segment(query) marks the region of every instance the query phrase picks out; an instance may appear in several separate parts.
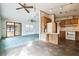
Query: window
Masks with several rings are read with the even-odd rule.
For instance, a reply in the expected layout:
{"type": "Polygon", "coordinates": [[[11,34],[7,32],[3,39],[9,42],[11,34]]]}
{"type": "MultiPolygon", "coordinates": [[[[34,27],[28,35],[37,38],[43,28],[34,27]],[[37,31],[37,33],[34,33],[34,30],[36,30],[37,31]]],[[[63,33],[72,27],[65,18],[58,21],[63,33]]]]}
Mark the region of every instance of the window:
{"type": "Polygon", "coordinates": [[[6,36],[9,37],[14,36],[21,35],[21,23],[13,22],[6,22],[6,36]]]}

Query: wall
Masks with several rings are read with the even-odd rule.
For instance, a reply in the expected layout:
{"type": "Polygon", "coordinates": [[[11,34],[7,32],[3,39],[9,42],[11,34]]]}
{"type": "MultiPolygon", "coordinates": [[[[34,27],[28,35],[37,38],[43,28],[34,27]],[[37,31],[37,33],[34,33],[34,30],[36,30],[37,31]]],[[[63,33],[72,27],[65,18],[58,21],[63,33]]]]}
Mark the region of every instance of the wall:
{"type": "Polygon", "coordinates": [[[1,16],[1,3],[0,5],[0,18],[1,16]]]}
{"type": "Polygon", "coordinates": [[[1,3],[0,5],[0,40],[1,38],[1,3]]]}
{"type": "Polygon", "coordinates": [[[2,26],[3,24],[2,29],[2,33],[3,31],[2,36],[5,37],[6,35],[6,21],[10,21],[22,23],[22,35],[34,34],[37,33],[38,35],[39,31],[39,27],[38,29],[39,26],[39,22],[38,24],[39,20],[38,21],[39,16],[37,15],[37,16],[33,14],[37,14],[35,12],[32,12],[28,14],[25,10],[21,9],[23,10],[16,10],[17,7],[21,7],[16,3],[1,3],[1,10],[2,14],[1,12],[2,20],[2,26]],[[33,27],[34,27],[32,32],[27,32],[26,29],[26,24],[28,24],[30,22],[28,21],[32,19],[34,19],[36,21],[33,25],[33,27]]]}
{"type": "Polygon", "coordinates": [[[0,18],[0,40],[1,38],[1,16],[0,18]]]}

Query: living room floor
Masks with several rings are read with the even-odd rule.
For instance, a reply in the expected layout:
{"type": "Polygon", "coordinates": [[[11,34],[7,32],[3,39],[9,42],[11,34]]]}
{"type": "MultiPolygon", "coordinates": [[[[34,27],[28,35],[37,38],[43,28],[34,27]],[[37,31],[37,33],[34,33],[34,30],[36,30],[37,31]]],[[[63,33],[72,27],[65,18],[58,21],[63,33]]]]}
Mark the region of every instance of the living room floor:
{"type": "Polygon", "coordinates": [[[3,54],[3,55],[10,56],[79,56],[79,46],[76,46],[74,41],[69,40],[65,40],[67,41],[62,44],[59,45],[55,45],[47,42],[39,41],[29,42],[31,43],[27,44],[26,44],[15,48],[6,50],[3,54]]]}

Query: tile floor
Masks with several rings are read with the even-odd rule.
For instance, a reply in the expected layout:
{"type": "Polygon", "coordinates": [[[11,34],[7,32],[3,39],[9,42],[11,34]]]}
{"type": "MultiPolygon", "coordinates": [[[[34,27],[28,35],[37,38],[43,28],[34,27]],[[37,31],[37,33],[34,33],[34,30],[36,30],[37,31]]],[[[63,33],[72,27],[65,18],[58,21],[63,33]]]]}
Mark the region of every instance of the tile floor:
{"type": "Polygon", "coordinates": [[[35,42],[31,42],[28,44],[23,45],[15,48],[6,50],[2,55],[7,56],[79,56],[79,46],[76,46],[74,41],[66,41],[64,44],[56,45],[46,42],[40,41],[33,41],[35,42]]]}

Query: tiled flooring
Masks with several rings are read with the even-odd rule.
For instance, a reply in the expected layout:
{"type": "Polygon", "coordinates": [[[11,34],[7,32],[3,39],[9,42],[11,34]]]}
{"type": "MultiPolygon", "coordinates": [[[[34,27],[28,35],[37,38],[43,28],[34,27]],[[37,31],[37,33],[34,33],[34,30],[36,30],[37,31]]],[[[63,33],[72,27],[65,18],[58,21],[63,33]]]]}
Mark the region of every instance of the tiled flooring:
{"type": "Polygon", "coordinates": [[[31,42],[27,45],[25,45],[15,48],[6,50],[3,54],[3,55],[10,56],[65,56],[63,55],[68,56],[79,56],[79,46],[76,46],[74,41],[67,41],[64,43],[60,45],[55,45],[47,42],[37,41],[33,41],[35,42],[31,42]]]}

